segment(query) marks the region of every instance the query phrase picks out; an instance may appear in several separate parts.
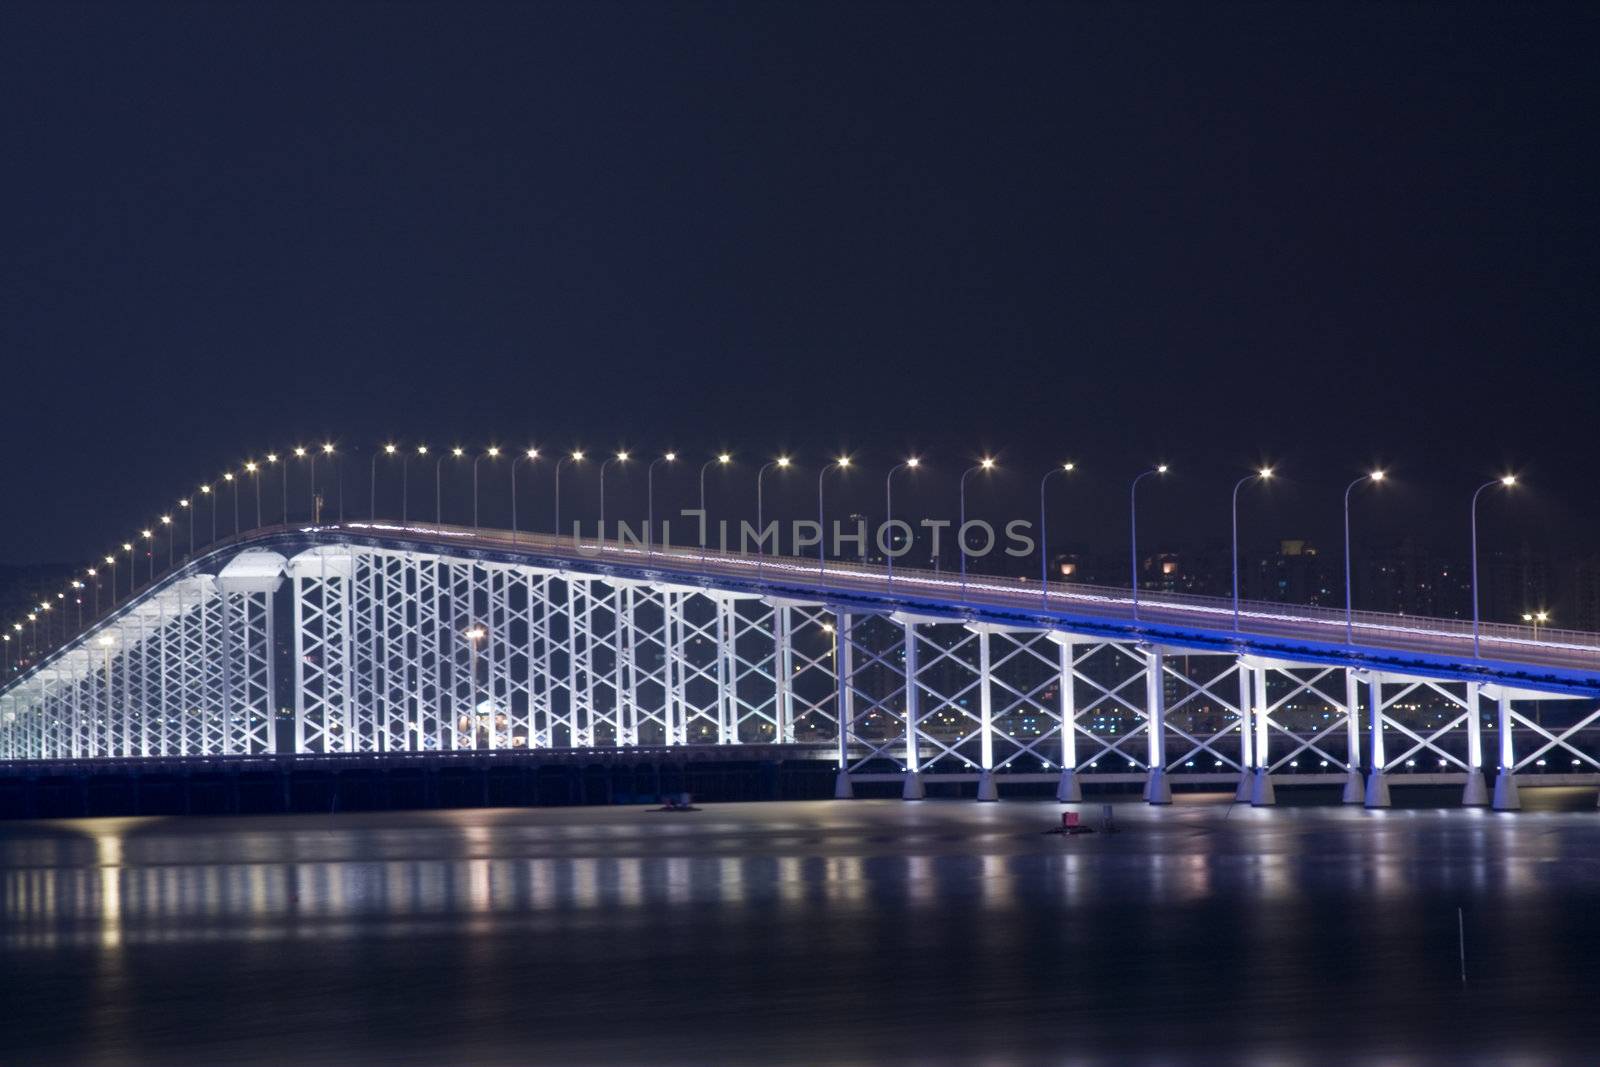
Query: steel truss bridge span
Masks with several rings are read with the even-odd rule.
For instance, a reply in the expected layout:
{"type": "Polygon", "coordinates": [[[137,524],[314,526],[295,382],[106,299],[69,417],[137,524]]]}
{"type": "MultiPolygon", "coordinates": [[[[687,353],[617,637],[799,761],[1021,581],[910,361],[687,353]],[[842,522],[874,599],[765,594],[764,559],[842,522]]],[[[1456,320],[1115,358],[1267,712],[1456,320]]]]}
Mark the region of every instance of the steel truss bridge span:
{"type": "Polygon", "coordinates": [[[1600,637],[1561,633],[1537,639],[1522,627],[1486,627],[1475,659],[1470,628],[1456,622],[1359,613],[1347,642],[1345,614],[1246,602],[1235,627],[1232,602],[1076,586],[1060,587],[842,562],[586,542],[443,525],[372,522],[262,530],[221,545],[154,583],[0,690],[0,759],[14,764],[67,760],[161,760],[227,756],[778,745],[810,746],[837,761],[839,796],[863,780],[896,780],[913,799],[934,779],[976,781],[980,799],[996,798],[1001,781],[1052,778],[1063,800],[1078,799],[1083,781],[1139,779],[1150,802],[1167,802],[1173,782],[1235,782],[1240,799],[1272,804],[1275,780],[1342,782],[1346,801],[1386,806],[1391,777],[1461,783],[1466,804],[1491,802],[1485,771],[1493,767],[1495,807],[1517,807],[1517,775],[1553,770],[1567,781],[1600,781],[1600,637]]]}

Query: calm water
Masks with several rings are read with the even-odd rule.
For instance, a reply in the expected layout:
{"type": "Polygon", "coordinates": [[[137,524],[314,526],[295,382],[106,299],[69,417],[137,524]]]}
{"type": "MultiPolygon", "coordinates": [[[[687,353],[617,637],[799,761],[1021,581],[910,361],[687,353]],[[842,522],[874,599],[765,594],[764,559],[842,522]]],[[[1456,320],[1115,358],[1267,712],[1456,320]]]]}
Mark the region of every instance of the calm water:
{"type": "Polygon", "coordinates": [[[874,801],[719,805],[679,816],[613,808],[214,819],[135,819],[0,825],[0,1063],[109,1063],[700,1065],[903,1065],[1596,1063],[1600,1050],[1592,997],[1600,991],[1600,813],[1362,812],[1325,807],[1258,811],[1185,798],[1168,811],[1118,804],[1119,832],[1067,839],[1038,832],[1057,820],[1056,804],[874,801]],[[1467,983],[1460,977],[1457,908],[1464,914],[1467,983]]]}

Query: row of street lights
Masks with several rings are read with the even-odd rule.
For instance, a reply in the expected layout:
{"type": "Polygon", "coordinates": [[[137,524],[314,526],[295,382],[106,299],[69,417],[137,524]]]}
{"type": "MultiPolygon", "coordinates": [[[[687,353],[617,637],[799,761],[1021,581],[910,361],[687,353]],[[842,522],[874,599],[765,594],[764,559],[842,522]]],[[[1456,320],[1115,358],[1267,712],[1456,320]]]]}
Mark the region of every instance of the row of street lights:
{"type": "MultiPolygon", "coordinates": [[[[409,457],[424,459],[431,453],[426,443],[408,447],[391,442],[374,451],[369,469],[369,509],[372,519],[377,516],[377,463],[383,456],[401,461],[401,522],[409,522],[409,457]]],[[[1350,482],[1344,493],[1344,547],[1347,644],[1354,641],[1350,508],[1353,491],[1363,485],[1381,486],[1386,472],[1375,469],[1350,482]]],[[[1235,482],[1231,496],[1233,629],[1240,629],[1238,502],[1240,491],[1251,482],[1267,483],[1274,475],[1273,467],[1264,466],[1235,482]]],[[[1143,470],[1130,482],[1130,586],[1134,619],[1139,619],[1140,605],[1137,509],[1139,484],[1148,478],[1168,474],[1166,463],[1143,470]]],[[[1480,655],[1480,618],[1477,579],[1477,513],[1479,497],[1488,488],[1515,486],[1516,477],[1509,474],[1478,486],[1471,499],[1472,583],[1474,656],[1480,655]]],[[[1040,592],[1042,605],[1048,605],[1048,572],[1047,487],[1052,476],[1073,473],[1076,464],[1067,462],[1049,468],[1040,480],[1040,592]]],[[[958,483],[960,523],[957,533],[962,599],[967,595],[967,553],[961,540],[966,526],[966,490],[969,477],[997,470],[996,459],[985,457],[963,470],[958,483]]],[[[316,457],[338,457],[335,445],[326,442],[319,447],[295,446],[292,457],[308,461],[312,520],[321,521],[316,479],[316,457]]],[[[679,454],[668,450],[647,463],[647,549],[654,551],[655,506],[654,479],[658,465],[676,463],[679,454]]],[[[700,466],[698,478],[703,560],[709,538],[704,535],[707,521],[706,474],[713,467],[726,467],[734,461],[731,453],[719,452],[700,466]]],[[[530,447],[516,455],[510,464],[512,542],[518,540],[517,467],[541,459],[540,449],[530,447]]],[[[769,471],[790,469],[795,461],[782,454],[759,467],[756,482],[757,530],[764,534],[764,479],[769,471]]],[[[472,455],[473,532],[479,532],[479,463],[500,458],[504,450],[493,444],[472,455]]],[[[885,525],[893,524],[893,478],[899,471],[917,472],[924,461],[913,455],[890,466],[885,477],[885,525]]],[[[825,521],[825,480],[830,471],[847,472],[853,464],[850,455],[831,458],[817,473],[818,529],[825,521]]],[[[435,523],[442,527],[442,474],[445,458],[466,459],[467,450],[459,446],[435,453],[435,523]]],[[[581,464],[587,457],[582,449],[560,454],[554,465],[554,510],[556,535],[560,537],[560,476],[566,463],[581,464]]],[[[634,459],[628,451],[618,450],[600,462],[599,470],[599,506],[602,537],[605,519],[605,484],[607,469],[634,459]]],[[[280,466],[283,521],[288,520],[288,465],[275,451],[264,454],[267,467],[280,466]]],[[[241,467],[254,483],[257,529],[262,525],[260,461],[248,460],[241,467]]],[[[211,541],[217,541],[216,484],[202,483],[196,493],[211,503],[211,541]]],[[[240,478],[231,470],[221,475],[222,483],[233,487],[234,535],[240,534],[238,487],[240,478]]],[[[183,497],[176,503],[188,516],[188,555],[193,556],[195,497],[183,497]]],[[[150,562],[149,581],[155,580],[155,528],[140,530],[150,562]]],[[[157,524],[167,532],[169,570],[175,565],[173,518],[164,513],[157,524]]],[[[129,559],[129,596],[136,592],[135,541],[120,545],[129,559]]],[[[117,553],[107,553],[102,560],[111,570],[112,607],[117,603],[117,553]]],[[[36,639],[38,620],[54,606],[46,600],[26,619],[36,639]]],[[[97,566],[84,572],[93,580],[94,616],[100,615],[97,566]]],[[[1549,620],[1543,611],[1522,616],[1536,628],[1549,620]]],[[[818,573],[825,572],[826,543],[823,537],[818,546],[818,573]]],[[[886,553],[888,582],[893,583],[893,553],[886,553]]],[[[765,556],[764,538],[758,534],[757,554],[765,556]]],[[[16,621],[12,630],[20,636],[25,624],[16,621]]],[[[338,518],[343,521],[342,477],[338,518]]],[[[4,634],[8,660],[12,634],[4,634]]],[[[85,583],[74,578],[73,588],[80,591],[85,583]]],[[[62,618],[63,642],[67,630],[62,618]]]]}

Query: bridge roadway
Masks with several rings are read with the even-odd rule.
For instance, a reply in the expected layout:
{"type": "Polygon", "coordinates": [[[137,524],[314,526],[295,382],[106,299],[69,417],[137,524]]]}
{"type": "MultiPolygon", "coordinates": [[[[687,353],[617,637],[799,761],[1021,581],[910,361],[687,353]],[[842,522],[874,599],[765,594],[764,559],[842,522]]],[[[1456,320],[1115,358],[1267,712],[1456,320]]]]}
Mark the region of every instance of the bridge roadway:
{"type": "Polygon", "coordinates": [[[1009,579],[852,562],[674,548],[658,548],[457,526],[379,521],[307,528],[301,532],[321,538],[429,550],[444,546],[503,559],[651,581],[704,586],[819,602],[864,611],[882,611],[1037,628],[1054,628],[1121,641],[1143,641],[1176,648],[1255,655],[1270,659],[1399,672],[1451,681],[1494,682],[1553,694],[1600,697],[1600,634],[1503,624],[1481,625],[1476,657],[1471,622],[1372,612],[1353,612],[1348,642],[1346,614],[1340,610],[1241,600],[1236,630],[1233,602],[1224,598],[1139,592],[1137,606],[1129,589],[1053,582],[1043,595],[1037,579],[1009,579]]]}

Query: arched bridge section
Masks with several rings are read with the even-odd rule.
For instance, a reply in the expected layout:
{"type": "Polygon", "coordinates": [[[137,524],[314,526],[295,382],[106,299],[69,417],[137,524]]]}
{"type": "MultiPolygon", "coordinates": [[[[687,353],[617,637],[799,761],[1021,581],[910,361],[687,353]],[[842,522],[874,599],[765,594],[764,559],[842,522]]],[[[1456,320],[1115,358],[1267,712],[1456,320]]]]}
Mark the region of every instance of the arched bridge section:
{"type": "Polygon", "coordinates": [[[863,781],[893,781],[914,798],[932,781],[976,781],[979,798],[995,798],[1003,781],[1052,780],[1062,799],[1077,799],[1084,781],[1140,782],[1152,803],[1166,802],[1173,782],[1225,783],[1256,804],[1271,804],[1282,781],[1339,783],[1347,802],[1386,806],[1391,778],[1461,784],[1465,803],[1492,803],[1515,808],[1519,773],[1547,781],[1600,782],[1600,638],[1488,627],[1474,656],[1471,630],[1455,622],[1246,603],[1235,624],[1232,603],[1200,598],[1133,596],[1126,590],[1039,585],[841,562],[609,544],[445,526],[370,522],[256,531],[198,557],[118,608],[0,691],[0,759],[9,762],[391,753],[779,745],[836,762],[841,796],[863,781]]]}

